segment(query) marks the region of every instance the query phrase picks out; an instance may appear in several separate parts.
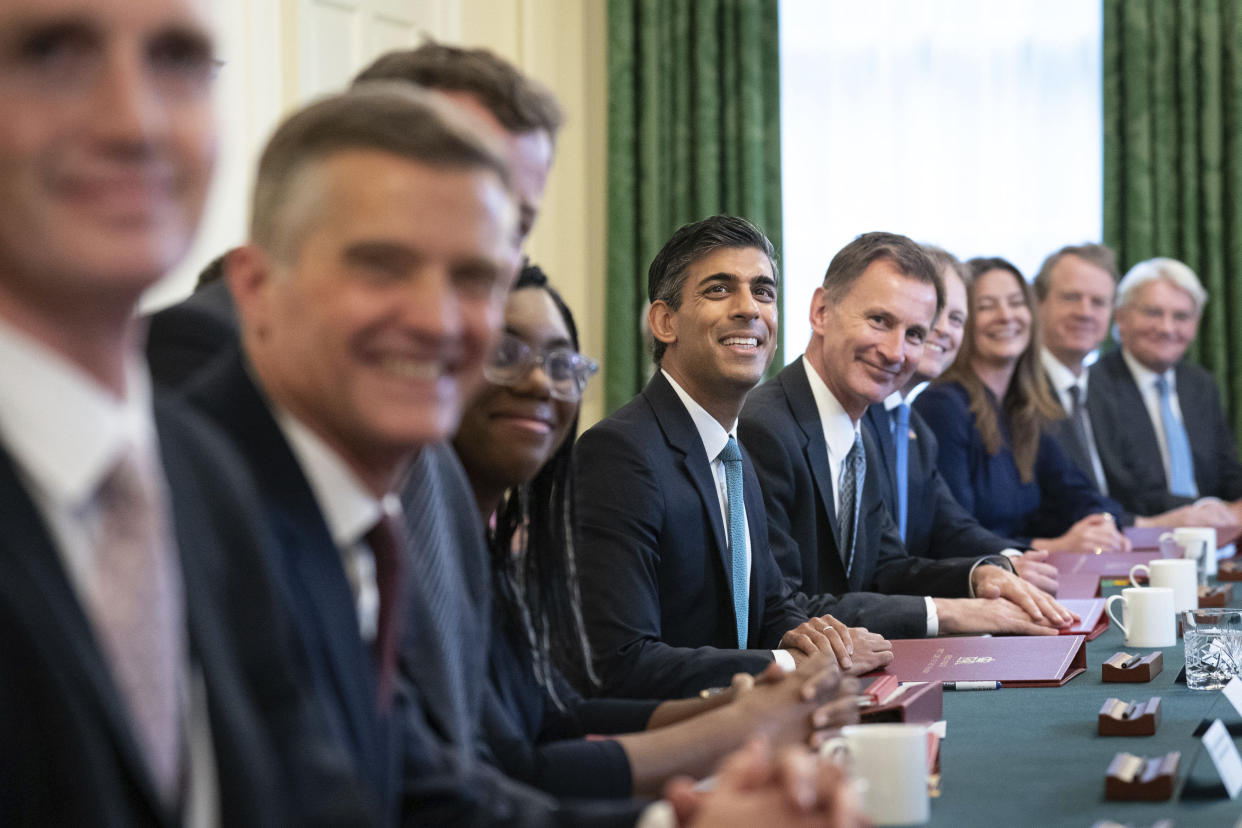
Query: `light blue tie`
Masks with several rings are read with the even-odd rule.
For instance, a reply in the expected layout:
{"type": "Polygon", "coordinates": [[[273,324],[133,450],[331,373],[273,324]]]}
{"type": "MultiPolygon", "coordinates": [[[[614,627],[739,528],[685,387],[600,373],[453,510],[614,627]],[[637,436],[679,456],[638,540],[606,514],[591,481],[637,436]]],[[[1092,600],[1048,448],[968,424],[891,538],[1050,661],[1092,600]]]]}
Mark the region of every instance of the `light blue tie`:
{"type": "Polygon", "coordinates": [[[739,649],[746,649],[748,639],[749,599],[747,585],[748,568],[746,551],[747,545],[741,455],[736,439],[731,435],[718,458],[725,468],[728,505],[728,530],[731,559],[732,588],[738,644],[739,649]]]}
{"type": "Polygon", "coordinates": [[[853,444],[845,459],[840,473],[838,518],[839,550],[848,576],[852,570],[853,550],[865,477],[866,460],[860,432],[856,431],[853,444]]]}
{"type": "Polygon", "coordinates": [[[898,523],[902,541],[906,540],[908,508],[908,463],[909,441],[909,421],[910,409],[908,404],[903,401],[892,412],[893,439],[895,448],[896,483],[898,508],[898,523]]]}
{"type": "Polygon", "coordinates": [[[1155,386],[1159,395],[1161,419],[1169,458],[1169,468],[1170,474],[1169,491],[1174,494],[1193,498],[1198,494],[1194,479],[1193,461],[1185,427],[1173,412],[1169,385],[1165,377],[1161,375],[1156,378],[1155,386]]]}

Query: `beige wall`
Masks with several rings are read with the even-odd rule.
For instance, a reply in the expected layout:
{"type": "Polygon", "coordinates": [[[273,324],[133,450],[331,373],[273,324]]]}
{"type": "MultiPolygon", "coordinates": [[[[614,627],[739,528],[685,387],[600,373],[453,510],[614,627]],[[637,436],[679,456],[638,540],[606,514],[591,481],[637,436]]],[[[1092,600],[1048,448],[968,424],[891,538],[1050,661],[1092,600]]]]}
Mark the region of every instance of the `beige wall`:
{"type": "MultiPolygon", "coordinates": [[[[606,162],[606,67],[605,0],[459,0],[454,4],[461,10],[459,43],[490,47],[554,90],[568,114],[545,198],[543,211],[527,249],[532,261],[543,267],[575,313],[585,352],[602,362],[604,341],[605,200],[606,162]]],[[[583,406],[582,425],[587,426],[603,416],[603,383],[598,375],[589,389],[583,406]]]]}
{"type": "MultiPolygon", "coordinates": [[[[379,52],[417,43],[424,33],[447,42],[481,46],[497,51],[554,90],[568,114],[540,219],[527,249],[533,261],[543,266],[575,312],[586,353],[603,360],[605,205],[605,0],[215,0],[221,56],[227,61],[219,82],[220,155],[214,184],[198,239],[182,267],[150,292],[142,304],[147,311],[176,301],[191,292],[198,271],[217,254],[243,241],[254,162],[268,134],[283,114],[323,91],[341,87],[379,52]]],[[[583,423],[590,424],[602,416],[602,383],[596,379],[584,400],[583,423]]]]}

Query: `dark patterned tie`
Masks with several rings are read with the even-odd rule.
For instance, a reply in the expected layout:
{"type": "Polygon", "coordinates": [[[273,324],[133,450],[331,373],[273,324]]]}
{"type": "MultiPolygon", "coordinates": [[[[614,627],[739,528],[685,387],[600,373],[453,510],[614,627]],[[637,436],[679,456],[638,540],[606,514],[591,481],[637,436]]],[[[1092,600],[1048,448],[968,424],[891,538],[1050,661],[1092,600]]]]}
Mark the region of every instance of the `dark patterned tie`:
{"type": "Polygon", "coordinates": [[[854,544],[856,537],[860,506],[865,478],[866,459],[860,432],[856,431],[853,444],[841,468],[839,486],[839,506],[838,511],[839,549],[848,576],[852,570],[854,544]]]}
{"type": "Polygon", "coordinates": [[[134,735],[152,773],[156,788],[166,803],[173,804],[179,801],[182,765],[181,705],[186,657],[183,585],[167,519],[168,509],[156,471],[141,464],[134,451],[123,456],[98,490],[99,529],[94,576],[91,580],[88,599],[92,619],[134,728],[134,735]]]}

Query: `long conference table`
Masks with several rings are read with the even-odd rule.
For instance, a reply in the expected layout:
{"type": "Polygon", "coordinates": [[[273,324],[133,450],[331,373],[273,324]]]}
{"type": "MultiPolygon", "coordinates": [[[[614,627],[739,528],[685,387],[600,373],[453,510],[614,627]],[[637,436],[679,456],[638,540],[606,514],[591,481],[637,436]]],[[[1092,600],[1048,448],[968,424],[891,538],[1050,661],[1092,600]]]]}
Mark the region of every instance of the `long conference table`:
{"type": "MultiPolygon", "coordinates": [[[[1089,826],[1105,819],[1132,826],[1148,826],[1167,818],[1177,826],[1233,826],[1242,824],[1242,796],[1230,801],[1200,740],[1192,735],[1202,721],[1219,718],[1242,734],[1242,719],[1220,691],[1194,691],[1174,682],[1185,663],[1182,643],[1163,649],[1163,671],[1148,683],[1102,683],[1101,663],[1118,651],[1147,655],[1152,649],[1126,648],[1122,632],[1112,623],[1104,634],[1086,644],[1088,670],[1060,687],[944,692],[944,712],[948,732],[940,747],[941,767],[940,795],[932,801],[930,826],[1089,826]],[[1105,777],[1114,755],[1123,751],[1147,758],[1180,750],[1181,754],[1173,798],[1165,802],[1129,802],[1105,800],[1105,777]],[[1161,696],[1162,719],[1155,735],[1144,737],[1097,736],[1098,713],[1108,698],[1141,703],[1153,696],[1161,696]]],[[[1242,583],[1237,583],[1232,606],[1242,606],[1242,583]]],[[[1104,580],[1104,598],[1121,590],[1104,580]]],[[[1235,744],[1242,750],[1242,736],[1234,735],[1235,744]]]]}

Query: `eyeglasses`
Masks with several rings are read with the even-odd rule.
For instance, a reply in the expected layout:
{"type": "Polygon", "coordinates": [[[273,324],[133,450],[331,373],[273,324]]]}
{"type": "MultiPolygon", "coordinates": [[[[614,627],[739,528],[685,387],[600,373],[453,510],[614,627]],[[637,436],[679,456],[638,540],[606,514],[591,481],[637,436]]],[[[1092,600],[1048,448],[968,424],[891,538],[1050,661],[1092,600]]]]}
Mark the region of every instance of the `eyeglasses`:
{"type": "Polygon", "coordinates": [[[598,363],[566,346],[554,346],[537,351],[519,337],[506,333],[501,338],[483,372],[486,379],[495,385],[510,386],[518,384],[536,366],[540,367],[551,382],[551,396],[569,402],[579,402],[589,378],[598,371],[598,363]]]}

